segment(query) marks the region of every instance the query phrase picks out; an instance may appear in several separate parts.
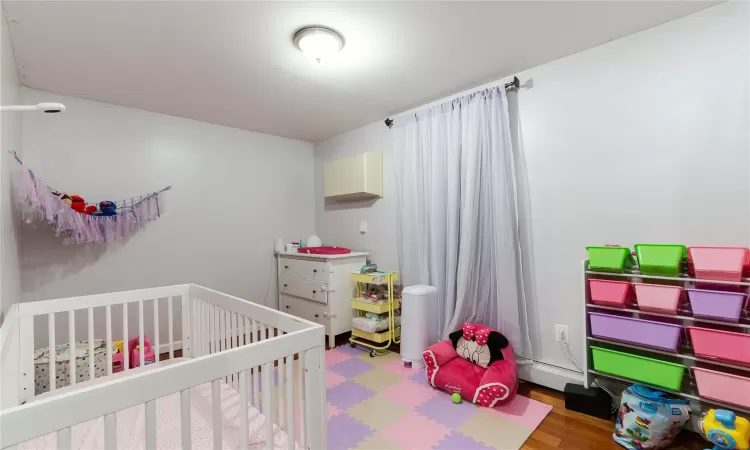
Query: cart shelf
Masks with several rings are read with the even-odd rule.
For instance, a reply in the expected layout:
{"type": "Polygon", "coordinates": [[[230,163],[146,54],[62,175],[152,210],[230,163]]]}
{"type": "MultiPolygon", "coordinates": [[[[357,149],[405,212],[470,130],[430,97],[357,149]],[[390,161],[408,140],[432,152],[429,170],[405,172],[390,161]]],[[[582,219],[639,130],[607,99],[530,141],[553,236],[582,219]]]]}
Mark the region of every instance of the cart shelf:
{"type": "MultiPolygon", "coordinates": [[[[360,301],[356,299],[351,299],[351,308],[356,310],[368,312],[376,313],[380,314],[389,312],[391,307],[388,303],[376,304],[360,301]]],[[[393,310],[400,309],[400,302],[394,299],[393,310]]]]}
{"type": "MultiPolygon", "coordinates": [[[[352,331],[352,336],[361,338],[379,344],[387,342],[391,339],[391,331],[389,330],[381,332],[370,333],[354,328],[352,331]]],[[[396,327],[393,331],[394,338],[400,337],[400,327],[396,327]]]]}

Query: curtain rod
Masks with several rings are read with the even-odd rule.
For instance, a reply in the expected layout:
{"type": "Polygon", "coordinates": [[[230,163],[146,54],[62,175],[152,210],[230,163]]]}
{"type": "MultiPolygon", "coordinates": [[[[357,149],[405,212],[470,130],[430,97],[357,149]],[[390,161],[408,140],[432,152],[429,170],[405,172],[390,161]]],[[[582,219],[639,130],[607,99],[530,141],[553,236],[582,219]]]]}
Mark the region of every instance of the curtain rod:
{"type": "MultiPolygon", "coordinates": [[[[513,80],[510,82],[504,84],[504,88],[507,90],[519,89],[520,87],[520,81],[518,77],[514,76],[513,80]]],[[[394,119],[388,118],[384,120],[385,125],[390,128],[393,124],[393,120],[394,119]]]]}

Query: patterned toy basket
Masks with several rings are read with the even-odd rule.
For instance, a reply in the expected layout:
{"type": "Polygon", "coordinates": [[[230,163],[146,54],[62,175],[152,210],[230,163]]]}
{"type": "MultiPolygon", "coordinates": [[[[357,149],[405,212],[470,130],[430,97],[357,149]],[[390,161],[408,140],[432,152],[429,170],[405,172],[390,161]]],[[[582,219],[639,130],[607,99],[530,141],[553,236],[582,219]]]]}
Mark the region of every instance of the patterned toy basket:
{"type": "MultiPolygon", "coordinates": [[[[34,354],[35,380],[35,396],[50,390],[49,379],[49,347],[38,349],[34,354]]],[[[69,375],[69,344],[62,344],[55,347],[56,374],[56,388],[60,388],[70,384],[69,375]]],[[[77,382],[89,381],[89,354],[88,341],[77,341],[75,347],[75,357],[77,382]]],[[[97,339],[94,342],[94,354],[95,378],[107,374],[106,345],[105,340],[97,339]]]]}

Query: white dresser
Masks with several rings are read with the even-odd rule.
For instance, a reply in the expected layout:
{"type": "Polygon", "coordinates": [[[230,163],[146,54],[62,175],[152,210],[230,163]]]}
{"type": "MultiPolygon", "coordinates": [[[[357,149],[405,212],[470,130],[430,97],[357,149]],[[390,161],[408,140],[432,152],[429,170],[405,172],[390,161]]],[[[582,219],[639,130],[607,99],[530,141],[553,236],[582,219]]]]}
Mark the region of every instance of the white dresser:
{"type": "Polygon", "coordinates": [[[338,255],[315,255],[295,253],[277,253],[279,305],[279,310],[324,325],[328,337],[329,347],[333,348],[335,335],[351,331],[352,316],[350,303],[353,296],[354,287],[348,275],[352,272],[358,272],[366,262],[367,252],[353,252],[348,254],[338,255]]]}

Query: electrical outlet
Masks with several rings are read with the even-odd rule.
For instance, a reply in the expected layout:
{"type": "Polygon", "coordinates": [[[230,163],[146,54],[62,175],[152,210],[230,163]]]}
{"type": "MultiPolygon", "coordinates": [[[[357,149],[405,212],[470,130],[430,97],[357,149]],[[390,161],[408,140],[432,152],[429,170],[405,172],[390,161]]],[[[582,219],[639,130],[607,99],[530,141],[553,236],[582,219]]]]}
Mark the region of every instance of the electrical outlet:
{"type": "Polygon", "coordinates": [[[556,342],[561,343],[568,344],[569,340],[568,339],[568,326],[566,325],[561,325],[557,324],[559,325],[555,325],[555,332],[556,342]]]}

